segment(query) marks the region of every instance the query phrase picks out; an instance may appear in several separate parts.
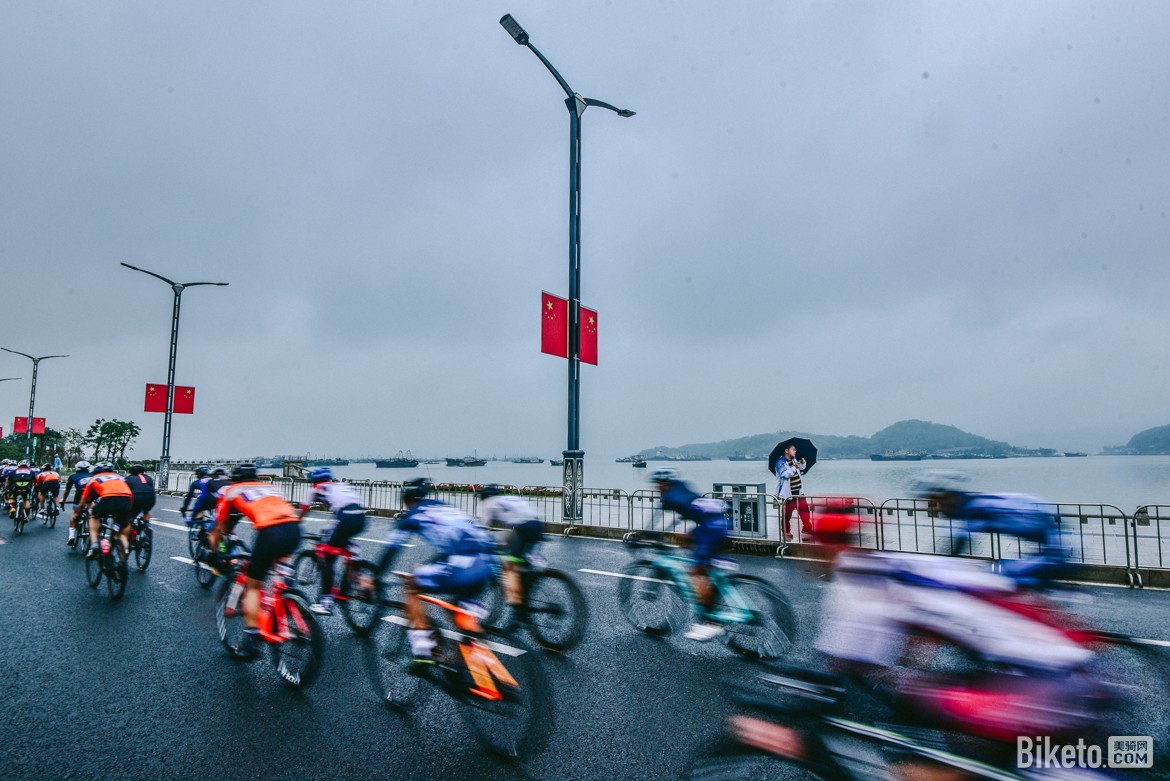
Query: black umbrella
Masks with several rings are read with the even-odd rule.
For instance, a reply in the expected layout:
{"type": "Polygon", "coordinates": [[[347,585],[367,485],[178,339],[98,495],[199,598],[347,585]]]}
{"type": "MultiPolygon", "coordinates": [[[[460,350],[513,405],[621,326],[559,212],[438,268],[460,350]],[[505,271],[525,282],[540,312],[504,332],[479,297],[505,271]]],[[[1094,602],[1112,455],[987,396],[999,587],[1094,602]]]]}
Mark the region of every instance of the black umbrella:
{"type": "Polygon", "coordinates": [[[796,460],[803,459],[807,462],[805,472],[810,471],[817,459],[817,449],[810,440],[798,437],[792,437],[777,444],[770,454],[768,460],[769,470],[775,475],[777,470],[776,464],[785,458],[784,451],[791,445],[796,445],[796,460]]]}

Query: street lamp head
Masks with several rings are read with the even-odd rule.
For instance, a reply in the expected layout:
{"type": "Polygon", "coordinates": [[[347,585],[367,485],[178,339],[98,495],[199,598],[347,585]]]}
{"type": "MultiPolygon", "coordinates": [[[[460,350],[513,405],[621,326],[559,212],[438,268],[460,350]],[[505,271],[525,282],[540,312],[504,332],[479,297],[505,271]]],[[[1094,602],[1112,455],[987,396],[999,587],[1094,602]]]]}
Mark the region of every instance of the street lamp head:
{"type": "Polygon", "coordinates": [[[513,38],[519,45],[528,45],[529,41],[529,37],[527,33],[510,14],[506,14],[499,20],[501,25],[513,38]]]}
{"type": "Polygon", "coordinates": [[[621,117],[630,117],[635,116],[636,112],[626,109],[622,109],[615,112],[621,117]]]}

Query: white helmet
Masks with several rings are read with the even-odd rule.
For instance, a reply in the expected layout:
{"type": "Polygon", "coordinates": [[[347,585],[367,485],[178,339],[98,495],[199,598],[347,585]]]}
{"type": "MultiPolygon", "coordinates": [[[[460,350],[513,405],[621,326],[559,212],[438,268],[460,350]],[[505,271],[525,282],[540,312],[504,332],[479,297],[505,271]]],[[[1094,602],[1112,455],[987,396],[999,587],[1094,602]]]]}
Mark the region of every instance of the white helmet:
{"type": "Polygon", "coordinates": [[[89,461],[83,459],[77,462],[75,466],[76,469],[88,469],[92,466],[89,461]]]}
{"type": "Polygon", "coordinates": [[[964,493],[967,489],[967,477],[961,473],[951,470],[930,470],[915,476],[911,482],[911,490],[915,495],[923,497],[937,496],[950,493],[964,493]]]}
{"type": "Polygon", "coordinates": [[[649,477],[649,481],[653,483],[672,482],[677,482],[680,478],[677,470],[670,467],[662,467],[653,470],[649,477]]]}

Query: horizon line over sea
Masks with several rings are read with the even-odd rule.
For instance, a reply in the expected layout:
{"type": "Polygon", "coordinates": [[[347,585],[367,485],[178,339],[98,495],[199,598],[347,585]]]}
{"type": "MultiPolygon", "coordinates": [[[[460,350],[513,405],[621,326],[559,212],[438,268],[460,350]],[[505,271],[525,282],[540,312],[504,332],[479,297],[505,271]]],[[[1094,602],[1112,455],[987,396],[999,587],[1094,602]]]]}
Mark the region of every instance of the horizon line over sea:
{"type": "MultiPolygon", "coordinates": [[[[943,468],[967,475],[971,491],[1031,494],[1050,502],[1113,505],[1128,514],[1143,504],[1170,504],[1170,456],[1106,456],[1098,455],[1073,458],[1035,457],[876,462],[862,459],[819,460],[803,479],[807,495],[840,495],[866,497],[878,503],[886,499],[908,497],[913,479],[924,472],[943,468]]],[[[653,462],[646,468],[635,468],[630,464],[585,456],[585,487],[630,492],[652,489],[647,477],[657,463],[671,466],[700,493],[710,492],[715,483],[755,486],[763,483],[765,493],[775,491],[775,481],[764,461],[713,461],[653,462]]],[[[539,464],[520,464],[504,461],[490,461],[483,467],[448,467],[443,464],[421,464],[413,468],[377,468],[372,462],[332,467],[334,474],[341,479],[400,481],[422,475],[437,483],[485,484],[494,483],[517,486],[561,486],[561,469],[546,462],[539,464]]],[[[263,470],[275,474],[281,470],[263,470]]]]}

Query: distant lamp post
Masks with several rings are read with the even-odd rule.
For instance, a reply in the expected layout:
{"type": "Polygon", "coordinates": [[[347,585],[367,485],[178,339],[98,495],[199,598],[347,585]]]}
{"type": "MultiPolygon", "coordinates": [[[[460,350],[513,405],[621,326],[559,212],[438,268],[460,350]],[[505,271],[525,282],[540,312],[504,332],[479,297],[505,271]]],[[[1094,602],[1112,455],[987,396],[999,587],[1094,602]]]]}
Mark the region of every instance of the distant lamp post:
{"type": "Polygon", "coordinates": [[[528,33],[508,14],[500,18],[500,24],[517,43],[528,48],[544,65],[556,80],[566,95],[565,104],[570,114],[569,234],[568,401],[567,448],[564,452],[563,483],[565,494],[563,505],[564,520],[569,523],[581,520],[582,512],[583,464],[584,453],[580,448],[579,430],[580,332],[580,236],[581,118],[586,109],[591,106],[608,109],[623,117],[632,117],[636,112],[626,109],[621,109],[602,101],[583,97],[574,91],[543,54],[530,43],[528,33]]]}
{"type": "Polygon", "coordinates": [[[186,288],[203,285],[220,286],[227,286],[229,283],[217,282],[199,282],[177,283],[159,274],[121,262],[124,267],[158,278],[170,286],[174,294],[167,383],[167,396],[165,413],[162,451],[157,472],[157,487],[164,489],[168,488],[171,431],[174,397],[174,385],[178,331],[180,314],[181,296],[186,288]]]}
{"type": "Polygon", "coordinates": [[[66,355],[50,355],[37,357],[7,348],[0,348],[2,350],[28,358],[33,362],[33,369],[30,393],[30,403],[26,427],[26,444],[24,456],[25,461],[31,461],[33,419],[35,406],[35,395],[38,371],[40,361],[55,358],[70,357],[66,355]]]}

